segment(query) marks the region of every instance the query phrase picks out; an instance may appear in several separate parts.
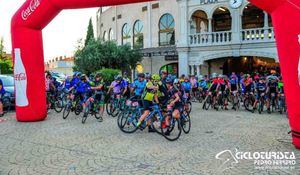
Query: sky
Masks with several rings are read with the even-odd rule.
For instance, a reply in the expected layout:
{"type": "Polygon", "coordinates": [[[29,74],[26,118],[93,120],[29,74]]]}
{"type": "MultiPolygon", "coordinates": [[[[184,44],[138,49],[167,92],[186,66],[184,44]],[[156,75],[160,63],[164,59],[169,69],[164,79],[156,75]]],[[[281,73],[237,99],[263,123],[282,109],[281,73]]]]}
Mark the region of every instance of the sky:
{"type": "MultiPolygon", "coordinates": [[[[61,12],[43,31],[43,39],[44,49],[45,61],[60,56],[72,56],[75,50],[76,45],[78,40],[85,38],[88,24],[89,18],[93,17],[94,32],[96,36],[96,13],[99,8],[92,8],[90,9],[66,10],[61,12]]],[[[0,37],[4,38],[5,51],[9,53],[11,52],[10,20],[13,15],[17,10],[26,0],[0,0],[0,37]]]]}

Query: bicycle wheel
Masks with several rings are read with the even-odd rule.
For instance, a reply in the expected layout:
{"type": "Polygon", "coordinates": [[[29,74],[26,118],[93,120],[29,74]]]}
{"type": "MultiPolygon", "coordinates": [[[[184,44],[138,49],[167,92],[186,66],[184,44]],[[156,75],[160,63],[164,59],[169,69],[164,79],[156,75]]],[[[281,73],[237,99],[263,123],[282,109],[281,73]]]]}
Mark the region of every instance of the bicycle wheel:
{"type": "Polygon", "coordinates": [[[62,112],[63,108],[63,102],[61,98],[58,98],[54,103],[54,110],[58,113],[62,112]]]}
{"type": "Polygon", "coordinates": [[[106,110],[107,114],[111,116],[115,109],[114,105],[114,101],[113,100],[109,100],[107,104],[106,102],[106,110]]]}
{"type": "Polygon", "coordinates": [[[247,111],[252,112],[253,111],[253,107],[254,101],[251,100],[251,98],[246,98],[244,101],[244,106],[247,111]]]}
{"type": "Polygon", "coordinates": [[[140,128],[136,126],[138,122],[138,115],[135,113],[122,113],[122,115],[120,115],[119,126],[120,130],[125,133],[130,133],[128,134],[133,133],[137,131],[140,128]]]}
{"type": "Polygon", "coordinates": [[[83,109],[82,110],[82,105],[79,103],[77,103],[75,107],[75,113],[76,115],[80,115],[80,113],[81,113],[83,109]]]}
{"type": "Polygon", "coordinates": [[[258,109],[259,113],[260,115],[263,111],[264,105],[264,101],[262,100],[260,100],[259,105],[259,111],[258,109]]]}
{"type": "Polygon", "coordinates": [[[211,105],[211,99],[212,101],[211,97],[207,97],[206,101],[204,101],[203,105],[203,109],[208,110],[211,105]]]}
{"type": "Polygon", "coordinates": [[[90,105],[89,105],[85,107],[84,112],[82,119],[82,124],[84,124],[85,123],[90,112],[90,105]]]}
{"type": "Polygon", "coordinates": [[[182,130],[180,122],[180,119],[174,119],[172,116],[170,119],[170,125],[169,127],[165,127],[163,126],[163,122],[160,123],[162,123],[161,126],[161,132],[164,137],[168,140],[171,141],[175,141],[180,137],[182,130]]]}
{"type": "Polygon", "coordinates": [[[71,103],[70,102],[64,107],[63,114],[63,119],[66,119],[68,117],[71,110],[71,103]]]}
{"type": "Polygon", "coordinates": [[[187,134],[190,132],[191,126],[191,122],[190,115],[188,114],[183,114],[185,113],[181,114],[181,125],[182,129],[186,135],[187,134]]]}

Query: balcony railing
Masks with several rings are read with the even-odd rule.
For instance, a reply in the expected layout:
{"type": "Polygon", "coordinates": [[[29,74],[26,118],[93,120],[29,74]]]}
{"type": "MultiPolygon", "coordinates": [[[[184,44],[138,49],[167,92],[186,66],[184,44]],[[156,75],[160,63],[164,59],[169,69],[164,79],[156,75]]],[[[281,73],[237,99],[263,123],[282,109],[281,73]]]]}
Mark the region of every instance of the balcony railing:
{"type": "Polygon", "coordinates": [[[231,31],[223,31],[225,32],[220,32],[202,33],[197,33],[189,36],[190,40],[190,44],[193,45],[210,45],[221,44],[230,43],[232,39],[232,35],[231,31]]]}
{"type": "Polygon", "coordinates": [[[272,28],[261,28],[257,29],[246,29],[241,31],[241,39],[243,43],[264,42],[271,42],[275,41],[274,29],[272,28]]]}
{"type": "Polygon", "coordinates": [[[266,42],[273,42],[275,41],[275,37],[273,28],[260,28],[258,29],[251,29],[241,30],[240,32],[240,36],[236,35],[233,35],[231,31],[215,32],[208,33],[210,32],[200,33],[190,34],[189,37],[189,42],[191,46],[200,46],[215,45],[234,44],[232,43],[234,40],[235,44],[240,43],[245,43],[266,42]],[[234,38],[232,37],[239,37],[238,39],[234,38]]]}

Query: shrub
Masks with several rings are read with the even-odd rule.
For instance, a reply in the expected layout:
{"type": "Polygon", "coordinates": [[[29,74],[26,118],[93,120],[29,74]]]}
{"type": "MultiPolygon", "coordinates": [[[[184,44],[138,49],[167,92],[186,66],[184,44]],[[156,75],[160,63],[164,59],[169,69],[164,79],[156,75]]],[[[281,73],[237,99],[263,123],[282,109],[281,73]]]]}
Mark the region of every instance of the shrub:
{"type": "Polygon", "coordinates": [[[110,85],[111,82],[114,81],[114,77],[122,73],[120,72],[122,71],[115,69],[103,69],[98,71],[96,71],[102,73],[103,79],[106,84],[110,85]]]}

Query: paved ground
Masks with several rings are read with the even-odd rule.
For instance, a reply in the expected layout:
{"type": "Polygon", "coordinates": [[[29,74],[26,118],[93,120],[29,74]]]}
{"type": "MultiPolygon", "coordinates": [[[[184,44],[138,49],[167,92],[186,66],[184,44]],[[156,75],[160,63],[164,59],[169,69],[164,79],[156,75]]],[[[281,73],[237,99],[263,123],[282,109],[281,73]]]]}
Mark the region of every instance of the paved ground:
{"type": "Polygon", "coordinates": [[[253,174],[300,174],[300,152],[294,149],[290,142],[288,122],[284,115],[260,115],[243,112],[227,112],[203,111],[195,103],[192,115],[192,132],[188,135],[183,135],[177,142],[169,142],[159,135],[140,131],[131,135],[124,134],[118,129],[115,119],[106,117],[103,123],[96,122],[95,118],[88,118],[87,123],[82,126],[80,118],[71,115],[67,120],[63,120],[61,114],[56,114],[52,112],[46,121],[37,123],[19,123],[15,121],[13,113],[5,117],[6,121],[0,122],[0,175],[9,174],[76,174],[80,175],[91,174],[236,174],[240,175],[253,174]],[[264,151],[287,151],[295,153],[298,161],[293,169],[288,169],[261,171],[254,168],[253,161],[243,160],[225,170],[222,161],[215,158],[216,154],[224,150],[236,150],[245,152],[264,151]]]}

